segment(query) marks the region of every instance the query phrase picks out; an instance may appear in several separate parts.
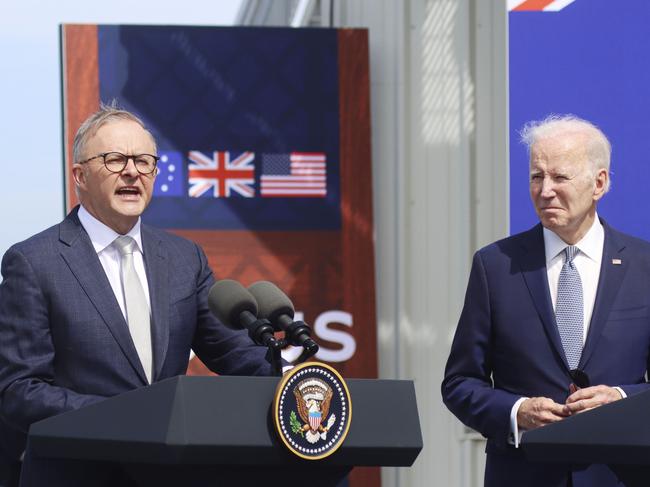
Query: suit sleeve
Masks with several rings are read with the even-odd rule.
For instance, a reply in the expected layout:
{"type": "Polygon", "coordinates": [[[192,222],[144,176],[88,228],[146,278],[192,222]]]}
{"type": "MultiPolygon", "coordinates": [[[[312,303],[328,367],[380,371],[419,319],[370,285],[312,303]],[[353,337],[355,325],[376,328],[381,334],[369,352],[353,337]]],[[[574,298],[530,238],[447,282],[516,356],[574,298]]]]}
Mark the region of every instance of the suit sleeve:
{"type": "Polygon", "coordinates": [[[212,315],[208,305],[208,293],[215,281],[203,250],[197,245],[196,250],[200,265],[200,269],[197,280],[197,327],[192,347],[196,354],[209,369],[219,374],[238,375],[271,375],[271,364],[265,359],[266,348],[255,345],[243,330],[232,330],[221,323],[212,315]]]}
{"type": "Polygon", "coordinates": [[[474,257],[464,304],[447,363],[442,388],[442,394],[445,406],[466,425],[500,444],[505,445],[510,431],[510,415],[512,407],[520,396],[494,388],[491,376],[492,372],[492,335],[493,317],[490,301],[490,292],[487,273],[479,251],[474,257]]]}
{"type": "Polygon", "coordinates": [[[0,406],[2,415],[9,424],[25,433],[33,422],[103,400],[101,396],[80,394],[67,388],[53,385],[56,365],[56,356],[51,337],[49,307],[46,298],[41,289],[35,272],[27,258],[17,248],[10,248],[2,259],[2,272],[3,280],[0,286],[0,366],[0,406]]]}

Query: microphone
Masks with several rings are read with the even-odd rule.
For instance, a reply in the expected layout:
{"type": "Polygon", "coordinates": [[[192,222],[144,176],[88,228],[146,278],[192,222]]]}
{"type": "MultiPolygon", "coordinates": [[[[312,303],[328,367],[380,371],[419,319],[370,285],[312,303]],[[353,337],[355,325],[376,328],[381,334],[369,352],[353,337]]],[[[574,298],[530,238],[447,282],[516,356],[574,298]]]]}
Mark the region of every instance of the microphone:
{"type": "Polygon", "coordinates": [[[301,321],[294,321],[293,319],[295,312],[294,307],[290,299],[274,284],[268,281],[258,281],[247,288],[259,304],[258,316],[267,319],[272,323],[276,330],[285,332],[285,339],[292,345],[305,348],[303,354],[299,357],[299,361],[303,361],[317,353],[319,348],[318,344],[310,337],[310,327],[301,321]]]}
{"type": "Polygon", "coordinates": [[[211,311],[222,323],[233,329],[246,329],[250,338],[258,345],[275,348],[279,345],[273,334],[274,330],[267,319],[258,319],[258,305],[253,295],[237,281],[225,279],[215,283],[209,291],[208,304],[211,311]]]}

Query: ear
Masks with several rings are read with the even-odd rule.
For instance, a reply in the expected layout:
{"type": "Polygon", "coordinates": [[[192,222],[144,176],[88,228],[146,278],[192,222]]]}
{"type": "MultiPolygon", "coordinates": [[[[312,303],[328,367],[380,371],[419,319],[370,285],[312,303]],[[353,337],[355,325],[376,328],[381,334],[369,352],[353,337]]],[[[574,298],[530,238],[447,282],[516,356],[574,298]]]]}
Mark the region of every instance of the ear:
{"type": "Polygon", "coordinates": [[[86,180],[86,175],[83,166],[78,164],[73,164],[72,168],[72,172],[73,178],[77,187],[84,188],[86,180]]]}
{"type": "Polygon", "coordinates": [[[607,169],[602,168],[598,170],[596,175],[595,182],[593,197],[594,201],[597,201],[604,196],[609,183],[609,173],[607,169]]]}

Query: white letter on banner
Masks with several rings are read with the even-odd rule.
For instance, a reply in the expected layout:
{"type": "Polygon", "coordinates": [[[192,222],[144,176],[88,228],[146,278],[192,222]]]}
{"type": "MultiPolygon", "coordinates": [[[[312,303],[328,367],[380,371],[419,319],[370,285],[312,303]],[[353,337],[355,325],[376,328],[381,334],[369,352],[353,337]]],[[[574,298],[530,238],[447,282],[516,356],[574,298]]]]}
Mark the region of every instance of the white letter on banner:
{"type": "Polygon", "coordinates": [[[327,327],[329,323],[339,323],[349,327],[353,327],[353,319],[351,314],[344,311],[332,310],[320,314],[316,320],[314,326],[315,333],[318,337],[331,342],[341,344],[342,348],[338,350],[325,349],[322,346],[316,356],[317,359],[329,362],[343,362],[351,358],[354,354],[356,350],[356,342],[354,338],[351,334],[327,327]]]}

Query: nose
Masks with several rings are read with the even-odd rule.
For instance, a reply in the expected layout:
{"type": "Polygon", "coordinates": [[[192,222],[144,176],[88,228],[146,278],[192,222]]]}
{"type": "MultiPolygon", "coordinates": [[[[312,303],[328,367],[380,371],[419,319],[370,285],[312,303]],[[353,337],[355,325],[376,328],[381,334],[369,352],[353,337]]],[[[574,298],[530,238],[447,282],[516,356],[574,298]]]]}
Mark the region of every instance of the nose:
{"type": "Polygon", "coordinates": [[[129,176],[136,176],[138,175],[138,171],[135,164],[135,160],[134,157],[128,157],[127,160],[126,164],[124,168],[121,173],[122,175],[129,176]]]}
{"type": "Polygon", "coordinates": [[[540,193],[541,197],[546,198],[551,198],[555,196],[554,184],[551,178],[547,177],[544,177],[541,184],[541,189],[540,193]]]}

